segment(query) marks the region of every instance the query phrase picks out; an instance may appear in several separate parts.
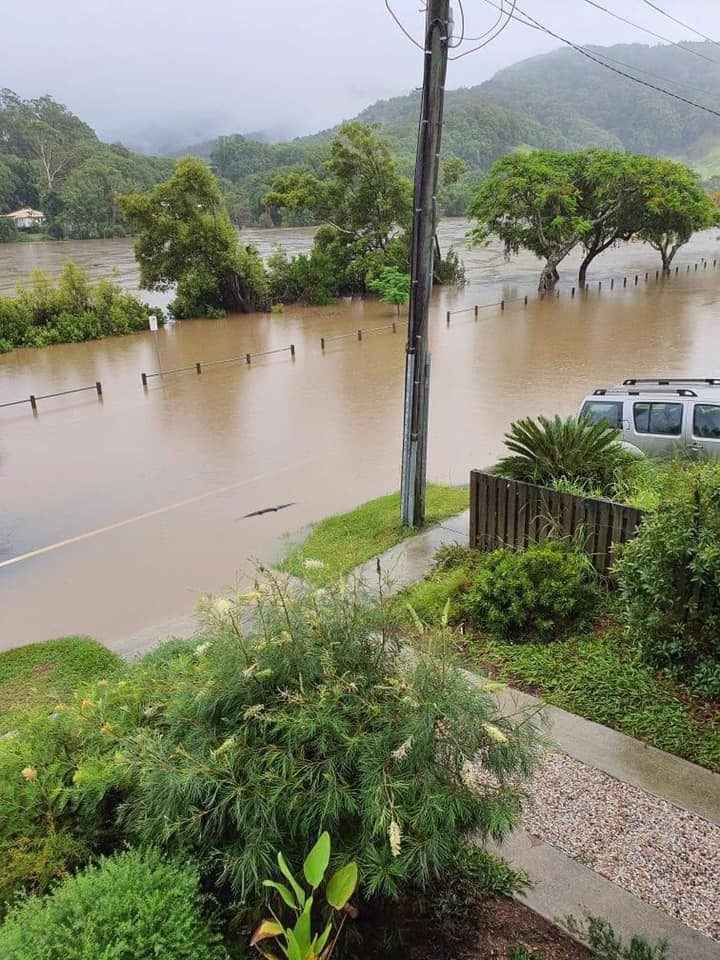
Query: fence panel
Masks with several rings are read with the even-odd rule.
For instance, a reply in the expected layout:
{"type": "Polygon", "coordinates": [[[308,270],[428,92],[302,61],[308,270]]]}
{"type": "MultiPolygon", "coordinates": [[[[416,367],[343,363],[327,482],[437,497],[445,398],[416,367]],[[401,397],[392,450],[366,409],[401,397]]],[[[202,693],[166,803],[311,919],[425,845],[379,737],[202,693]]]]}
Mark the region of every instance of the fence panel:
{"type": "Polygon", "coordinates": [[[633,507],[594,498],[586,498],[519,481],[510,480],[473,469],[470,478],[470,546],[486,551],[502,547],[524,550],[530,542],[540,542],[554,533],[568,537],[581,536],[594,566],[601,575],[608,575],[612,564],[613,547],[634,537],[645,513],[633,507]]]}

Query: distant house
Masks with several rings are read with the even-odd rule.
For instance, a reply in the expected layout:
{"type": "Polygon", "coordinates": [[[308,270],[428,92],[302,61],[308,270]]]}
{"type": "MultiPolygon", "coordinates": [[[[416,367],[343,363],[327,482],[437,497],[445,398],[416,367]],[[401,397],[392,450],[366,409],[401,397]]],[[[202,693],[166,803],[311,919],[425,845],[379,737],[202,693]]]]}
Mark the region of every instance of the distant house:
{"type": "Polygon", "coordinates": [[[4,215],[5,218],[12,221],[18,229],[30,229],[40,226],[44,221],[44,214],[40,211],[29,208],[22,208],[13,212],[4,215]]]}

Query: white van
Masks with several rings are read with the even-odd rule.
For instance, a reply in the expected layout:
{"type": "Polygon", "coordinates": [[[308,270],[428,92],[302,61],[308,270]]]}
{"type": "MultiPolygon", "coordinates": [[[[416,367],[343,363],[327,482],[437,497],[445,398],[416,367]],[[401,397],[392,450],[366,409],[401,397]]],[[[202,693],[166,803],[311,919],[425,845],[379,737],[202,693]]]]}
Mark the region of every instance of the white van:
{"type": "Polygon", "coordinates": [[[631,378],[614,387],[597,389],[583,400],[578,415],[594,422],[606,422],[620,431],[622,442],[650,456],[671,456],[679,452],[703,453],[720,459],[720,378],[691,379],[641,379],[631,378]]]}

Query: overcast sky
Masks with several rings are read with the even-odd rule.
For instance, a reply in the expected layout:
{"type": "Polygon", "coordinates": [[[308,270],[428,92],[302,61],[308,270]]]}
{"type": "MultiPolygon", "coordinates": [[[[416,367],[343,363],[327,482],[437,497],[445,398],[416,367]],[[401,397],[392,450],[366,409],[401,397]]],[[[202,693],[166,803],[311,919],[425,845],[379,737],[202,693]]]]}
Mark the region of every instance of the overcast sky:
{"type": "MultiPolygon", "coordinates": [[[[277,135],[296,135],[324,128],[351,116],[375,100],[406,92],[420,83],[422,54],[403,36],[387,14],[383,0],[0,0],[0,18],[3,28],[0,83],[29,99],[49,92],[92,125],[104,139],[122,139],[135,145],[160,146],[163,136],[176,132],[181,143],[190,143],[220,133],[266,130],[277,135]]],[[[593,8],[584,0],[518,0],[521,8],[554,30],[581,44],[657,41],[593,8]]],[[[558,47],[557,41],[514,22],[495,41],[481,51],[449,65],[448,87],[471,86],[489,78],[495,71],[524,57],[558,47]]],[[[655,0],[656,5],[720,41],[720,0],[655,0]]],[[[675,40],[698,38],[653,10],[644,0],[599,0],[605,7],[675,40]]],[[[490,27],[498,14],[486,0],[465,0],[468,34],[473,37],[490,27]]],[[[411,33],[420,37],[423,23],[420,0],[396,0],[392,5],[411,33]]]]}

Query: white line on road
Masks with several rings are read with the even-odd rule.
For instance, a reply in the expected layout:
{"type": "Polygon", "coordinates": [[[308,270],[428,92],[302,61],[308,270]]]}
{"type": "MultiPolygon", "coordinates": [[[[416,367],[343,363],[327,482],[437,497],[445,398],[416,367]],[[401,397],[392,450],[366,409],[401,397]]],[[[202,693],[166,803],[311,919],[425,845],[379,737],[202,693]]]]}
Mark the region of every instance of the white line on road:
{"type": "Polygon", "coordinates": [[[130,517],[36,549],[0,562],[0,568],[12,565],[123,527],[144,520],[190,505],[213,496],[219,495],[282,473],[299,466],[303,466],[319,458],[309,458],[282,469],[264,473],[236,483],[204,492],[188,498],[130,517]]]}

